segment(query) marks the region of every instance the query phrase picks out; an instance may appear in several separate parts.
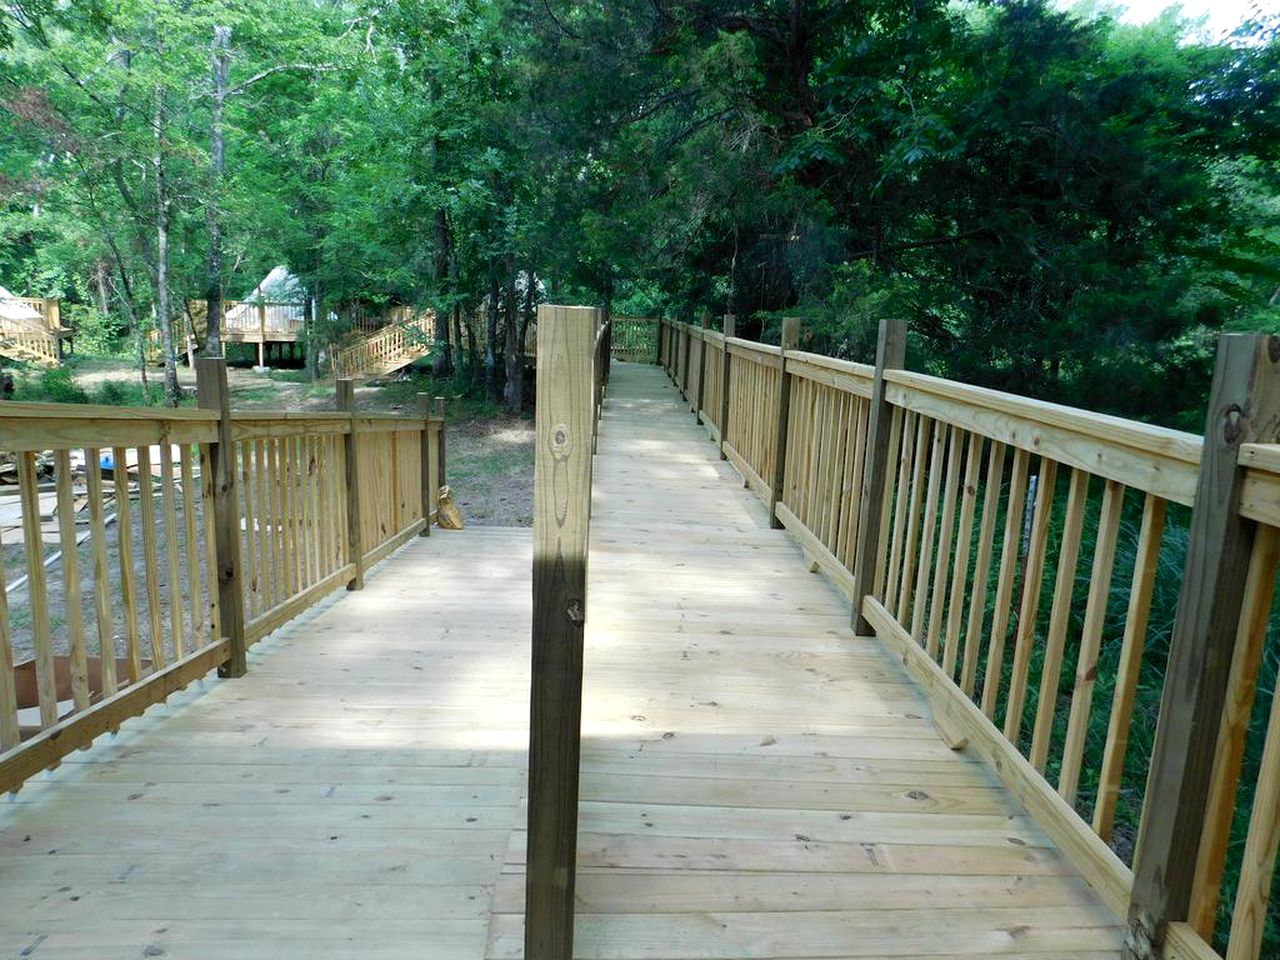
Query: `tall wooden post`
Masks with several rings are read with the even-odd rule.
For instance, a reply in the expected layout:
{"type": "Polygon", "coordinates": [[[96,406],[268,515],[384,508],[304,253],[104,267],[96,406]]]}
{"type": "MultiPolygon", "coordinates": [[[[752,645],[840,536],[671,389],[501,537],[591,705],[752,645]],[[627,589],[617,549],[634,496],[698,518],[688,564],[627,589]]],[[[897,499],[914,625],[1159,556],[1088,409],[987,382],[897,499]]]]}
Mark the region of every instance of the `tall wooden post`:
{"type": "Polygon", "coordinates": [[[781,336],[782,355],[780,356],[778,402],[775,416],[777,425],[774,450],[774,468],[768,507],[771,527],[781,529],[783,525],[776,515],[776,507],[782,498],[785,475],[785,459],[789,420],[791,378],[786,369],[785,352],[797,349],[799,341],[800,319],[795,317],[784,318],[781,336]]]}
{"type": "Polygon", "coordinates": [[[347,532],[347,540],[349,547],[349,560],[354,566],[353,576],[347,583],[347,590],[361,590],[364,586],[364,550],[362,537],[361,504],[358,463],[358,447],[356,431],[354,381],[350,379],[338,379],[336,383],[337,408],[350,414],[349,429],[344,438],[347,532]]]}
{"type": "Polygon", "coordinates": [[[218,439],[209,446],[215,549],[219,621],[223,635],[230,641],[230,659],[219,668],[219,677],[242,677],[247,670],[243,591],[240,576],[241,562],[240,525],[236,484],[236,468],[225,360],[221,357],[198,357],[196,363],[198,405],[202,408],[219,412],[218,439]]]}
{"type": "Polygon", "coordinates": [[[875,630],[862,614],[862,599],[874,591],[888,474],[893,465],[889,463],[892,416],[892,409],[886,398],[885,370],[901,369],[905,362],[907,328],[905,321],[898,319],[884,319],[880,325],[868,433],[868,445],[860,498],[858,536],[854,559],[853,622],[856,635],[871,636],[875,630]]]}
{"type": "Polygon", "coordinates": [[[719,428],[720,432],[719,453],[721,460],[726,460],[725,446],[727,442],[730,411],[730,394],[731,360],[729,345],[729,339],[736,336],[736,317],[732,314],[726,314],[723,319],[724,348],[722,356],[721,375],[721,398],[719,416],[719,428]]]}
{"type": "Polygon", "coordinates": [[[431,510],[435,488],[438,455],[435,434],[442,426],[435,413],[435,406],[431,398],[424,392],[418,395],[423,398],[424,420],[420,444],[420,496],[421,514],[424,524],[419,536],[427,537],[431,536],[431,510]]]}
{"type": "Polygon", "coordinates": [[[1220,336],[1179,604],[1174,623],[1142,821],[1133,866],[1134,883],[1122,956],[1133,960],[1160,957],[1168,924],[1188,919],[1208,793],[1256,524],[1240,516],[1239,503],[1245,471],[1236,464],[1240,445],[1253,442],[1274,443],[1280,438],[1280,338],[1257,335],[1220,336]]]}
{"type": "Polygon", "coordinates": [[[437,490],[447,484],[446,453],[445,397],[436,397],[434,400],[435,416],[439,422],[439,426],[436,437],[437,452],[436,463],[436,480],[437,490]]]}
{"type": "Polygon", "coordinates": [[[598,311],[589,308],[540,305],[538,312],[538,336],[534,497],[533,620],[524,957],[528,960],[572,960],[577,829],[583,640],[587,605],[587,552],[591,493],[592,367],[598,311]]]}

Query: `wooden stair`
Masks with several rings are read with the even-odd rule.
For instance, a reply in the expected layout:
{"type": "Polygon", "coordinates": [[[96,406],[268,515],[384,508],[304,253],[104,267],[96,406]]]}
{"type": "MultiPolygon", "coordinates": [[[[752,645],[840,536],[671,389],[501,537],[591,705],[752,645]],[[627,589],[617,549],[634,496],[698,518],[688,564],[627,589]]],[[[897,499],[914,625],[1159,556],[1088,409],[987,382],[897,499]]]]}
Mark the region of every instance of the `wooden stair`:
{"type": "Polygon", "coordinates": [[[38,364],[49,367],[57,366],[60,361],[57,335],[51,331],[34,323],[25,323],[21,321],[7,320],[0,326],[0,356],[15,360],[38,364]]]}
{"type": "Polygon", "coordinates": [[[432,311],[423,311],[405,320],[393,323],[375,331],[358,337],[344,345],[334,345],[330,347],[331,368],[334,379],[371,379],[389,374],[428,354],[432,349],[435,339],[436,314],[432,311]]]}

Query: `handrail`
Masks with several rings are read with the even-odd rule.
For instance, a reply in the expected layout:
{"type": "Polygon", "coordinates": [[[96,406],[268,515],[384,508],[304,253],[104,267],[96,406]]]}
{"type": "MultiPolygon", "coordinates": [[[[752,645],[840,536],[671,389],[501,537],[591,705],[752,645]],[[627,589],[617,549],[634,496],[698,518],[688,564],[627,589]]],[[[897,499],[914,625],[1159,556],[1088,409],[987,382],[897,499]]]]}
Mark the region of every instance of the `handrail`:
{"type": "Polygon", "coordinates": [[[659,360],[737,470],[818,567],[854,599],[862,629],[875,632],[903,661],[929,695],[943,737],[986,758],[1110,907],[1130,921],[1127,956],[1215,957],[1210,942],[1228,943],[1232,960],[1259,956],[1280,832],[1280,698],[1273,695],[1257,783],[1240,784],[1280,556],[1280,437],[1257,433],[1277,422],[1275,350],[1267,338],[1224,338],[1206,438],[906,371],[887,346],[904,336],[886,325],[878,368],[757,343],[664,319],[660,325],[659,360]],[[1155,593],[1179,596],[1168,674],[1161,685],[1143,656],[1155,621],[1155,593]],[[1253,810],[1228,931],[1218,918],[1233,815],[1251,801],[1253,810]],[[1128,749],[1134,717],[1156,709],[1151,689],[1164,694],[1149,784],[1143,758],[1128,749]],[[1187,569],[1180,578],[1166,563],[1171,531],[1186,506],[1192,508],[1187,569]],[[1148,834],[1132,870],[1110,846],[1122,821],[1148,834]],[[769,478],[782,473],[781,496],[769,478]],[[885,491],[863,503],[864,491],[885,491]]]}
{"type": "Polygon", "coordinates": [[[0,791],[17,790],[24,780],[215,668],[234,670],[249,646],[416,535],[428,533],[438,505],[444,425],[441,416],[408,417],[369,413],[221,412],[225,377],[223,360],[198,360],[201,395],[213,408],[170,410],[40,403],[7,403],[0,421],[0,449],[15,461],[19,491],[14,499],[24,545],[21,576],[0,576],[0,791]],[[348,482],[348,450],[356,481],[348,482]]]}
{"type": "Polygon", "coordinates": [[[612,326],[611,357],[624,362],[658,363],[660,321],[656,318],[612,316],[611,321],[612,326]]]}

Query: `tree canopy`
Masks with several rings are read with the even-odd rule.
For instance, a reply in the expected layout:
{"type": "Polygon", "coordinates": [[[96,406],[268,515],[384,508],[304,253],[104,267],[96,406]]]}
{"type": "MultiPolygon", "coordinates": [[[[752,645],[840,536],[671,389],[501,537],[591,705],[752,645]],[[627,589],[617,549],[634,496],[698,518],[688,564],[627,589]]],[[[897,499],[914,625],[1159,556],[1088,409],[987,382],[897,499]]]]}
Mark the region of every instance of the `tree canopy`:
{"type": "Polygon", "coordinates": [[[1102,6],[1065,11],[1037,1],[947,3],[942,0],[620,0],[597,4],[553,0],[116,0],[18,0],[0,20],[0,282],[13,289],[82,303],[119,336],[157,324],[168,346],[170,377],[178,350],[171,324],[186,298],[214,299],[249,289],[276,263],[287,263],[315,295],[312,365],[329,337],[330,306],[349,302],[427,304],[449,319],[439,369],[459,367],[519,405],[519,335],[538,296],[605,303],[618,312],[663,312],[686,319],[732,312],[746,333],[772,338],[783,315],[802,315],[812,348],[866,360],[880,316],[908,319],[917,366],[966,380],[1179,424],[1195,422],[1207,383],[1214,332],[1276,328],[1280,307],[1280,19],[1249,20],[1229,39],[1207,43],[1173,10],[1147,26],[1122,25],[1102,6]]]}

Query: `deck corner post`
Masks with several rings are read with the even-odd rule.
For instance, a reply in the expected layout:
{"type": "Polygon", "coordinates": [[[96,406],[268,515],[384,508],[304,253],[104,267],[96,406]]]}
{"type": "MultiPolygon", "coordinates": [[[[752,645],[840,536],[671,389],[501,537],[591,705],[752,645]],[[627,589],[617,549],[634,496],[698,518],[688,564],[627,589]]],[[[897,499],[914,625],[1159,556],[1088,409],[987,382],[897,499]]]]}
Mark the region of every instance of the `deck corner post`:
{"type": "Polygon", "coordinates": [[[222,633],[229,642],[229,660],[218,668],[218,676],[228,678],[242,677],[247,671],[247,648],[244,624],[244,597],[241,579],[240,522],[236,485],[235,447],[232,437],[232,427],[225,359],[221,357],[197,357],[196,364],[198,404],[200,408],[218,412],[217,441],[209,444],[213,517],[219,616],[222,633]]]}
{"type": "Polygon", "coordinates": [[[1180,597],[1172,634],[1146,796],[1133,865],[1133,884],[1122,955],[1127,960],[1160,958],[1169,924],[1188,920],[1198,878],[1197,866],[1216,753],[1256,525],[1241,515],[1239,508],[1245,470],[1237,464],[1241,444],[1280,441],[1280,337],[1227,334],[1219,338],[1180,597]]]}
{"type": "Polygon", "coordinates": [[[346,499],[348,558],[354,569],[353,574],[347,585],[347,589],[352,591],[364,589],[364,559],[365,555],[362,537],[360,486],[359,482],[357,430],[355,415],[356,406],[354,380],[343,378],[335,381],[337,408],[349,414],[348,428],[344,436],[345,481],[346,499]]]}
{"type": "Polygon", "coordinates": [[[445,398],[437,395],[434,399],[434,416],[438,423],[436,438],[437,452],[435,478],[438,498],[438,490],[447,484],[446,456],[447,452],[447,445],[446,441],[447,431],[445,419],[445,398]]]}
{"type": "Polygon", "coordinates": [[[789,423],[791,381],[786,366],[786,353],[799,347],[800,317],[788,317],[783,319],[781,338],[781,353],[779,357],[779,386],[777,399],[776,428],[773,463],[774,467],[768,504],[770,526],[775,529],[782,529],[784,525],[777,515],[777,506],[782,500],[786,465],[785,460],[789,423]]]}
{"type": "Polygon", "coordinates": [[[443,431],[443,398],[433,398],[425,393],[419,393],[424,406],[424,421],[420,439],[420,491],[423,526],[419,536],[427,537],[431,535],[433,504],[438,503],[438,434],[443,431]]]}
{"type": "Polygon", "coordinates": [[[532,595],[533,600],[524,951],[525,960],[571,960],[573,945],[584,626],[588,612],[587,563],[592,468],[593,368],[599,312],[591,308],[539,305],[536,392],[532,595]]]}
{"type": "Polygon", "coordinates": [[[736,316],[728,312],[723,319],[723,331],[724,341],[721,362],[721,395],[719,417],[720,440],[719,445],[719,456],[722,461],[728,459],[724,448],[727,442],[730,411],[730,394],[731,360],[729,340],[736,336],[736,316]]]}
{"type": "Polygon", "coordinates": [[[887,399],[885,375],[886,370],[900,369],[905,365],[907,325],[903,319],[882,319],[879,330],[875,370],[870,407],[867,454],[861,484],[858,534],[854,557],[853,582],[853,623],[855,634],[863,636],[874,635],[874,628],[862,615],[862,600],[874,591],[883,513],[882,507],[887,491],[890,451],[892,408],[887,399]]]}

